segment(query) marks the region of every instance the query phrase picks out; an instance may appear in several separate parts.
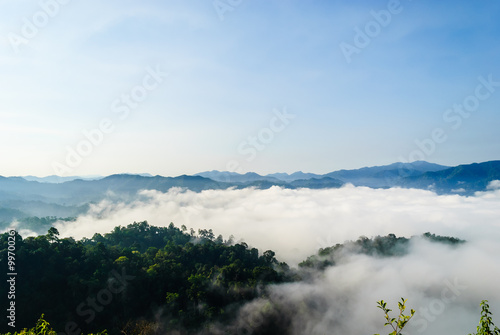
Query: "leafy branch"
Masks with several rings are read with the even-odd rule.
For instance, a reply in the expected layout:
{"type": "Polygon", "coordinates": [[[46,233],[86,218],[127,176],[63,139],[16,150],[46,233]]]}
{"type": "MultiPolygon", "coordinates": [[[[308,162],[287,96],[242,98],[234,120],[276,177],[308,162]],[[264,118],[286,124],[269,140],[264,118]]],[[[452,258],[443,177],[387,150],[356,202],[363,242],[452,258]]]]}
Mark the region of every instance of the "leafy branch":
{"type": "MultiPolygon", "coordinates": [[[[379,308],[384,312],[385,316],[386,322],[384,326],[390,325],[393,330],[389,335],[400,335],[403,329],[411,318],[412,318],[415,312],[412,308],[410,311],[410,315],[405,315],[404,312],[406,308],[406,300],[403,298],[400,299],[402,300],[398,302],[399,314],[398,318],[392,318],[389,314],[392,310],[387,307],[387,303],[383,300],[377,302],[379,308]]],[[[500,335],[499,333],[494,335],[500,335]]],[[[374,335],[379,335],[378,333],[374,335]]]]}
{"type": "Polygon", "coordinates": [[[471,335],[500,335],[500,329],[494,325],[491,315],[493,314],[489,310],[489,305],[487,300],[483,300],[480,304],[482,310],[479,324],[477,327],[477,334],[468,334],[471,335]]]}

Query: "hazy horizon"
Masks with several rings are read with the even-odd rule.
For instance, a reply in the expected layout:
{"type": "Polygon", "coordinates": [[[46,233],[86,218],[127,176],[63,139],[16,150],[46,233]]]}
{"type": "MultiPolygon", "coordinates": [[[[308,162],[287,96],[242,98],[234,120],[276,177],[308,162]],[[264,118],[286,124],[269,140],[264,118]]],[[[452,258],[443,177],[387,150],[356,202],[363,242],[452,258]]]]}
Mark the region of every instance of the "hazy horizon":
{"type": "MultiPolygon", "coordinates": [[[[145,171],[133,172],[127,171],[117,172],[109,174],[72,175],[55,175],[57,174],[39,176],[31,174],[23,175],[4,175],[0,173],[0,176],[7,177],[33,177],[37,178],[58,177],[71,177],[94,178],[105,177],[113,175],[127,174],[134,175],[143,175],[148,174],[152,176],[173,177],[178,177],[184,175],[192,176],[200,173],[217,171],[218,172],[232,172],[241,174],[250,173],[256,173],[262,176],[267,176],[265,175],[284,173],[290,175],[297,172],[317,174],[320,175],[342,170],[355,170],[365,168],[384,166],[387,166],[392,164],[403,163],[399,161],[380,165],[366,165],[350,168],[341,168],[334,170],[328,170],[325,172],[307,171],[297,170],[289,172],[281,171],[262,172],[256,171],[240,171],[240,172],[224,170],[218,170],[214,169],[208,170],[198,171],[191,174],[184,173],[176,175],[167,175],[155,174],[145,171]]],[[[493,159],[485,161],[479,161],[463,162],[456,165],[449,165],[428,161],[423,161],[427,163],[440,165],[448,167],[453,167],[461,165],[466,165],[491,161],[496,161],[499,159],[493,159]]],[[[421,162],[421,160],[410,162],[403,162],[405,163],[410,163],[421,162]]]]}

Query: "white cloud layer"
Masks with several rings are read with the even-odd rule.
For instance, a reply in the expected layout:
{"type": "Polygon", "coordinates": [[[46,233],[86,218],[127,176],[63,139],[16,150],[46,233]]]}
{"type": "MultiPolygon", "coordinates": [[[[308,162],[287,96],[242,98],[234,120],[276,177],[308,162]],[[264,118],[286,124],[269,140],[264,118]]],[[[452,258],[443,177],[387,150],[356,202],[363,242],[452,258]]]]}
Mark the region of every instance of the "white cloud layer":
{"type": "Polygon", "coordinates": [[[338,189],[315,190],[305,189],[292,190],[275,187],[265,190],[246,189],[238,190],[208,190],[199,193],[173,189],[166,193],[143,191],[138,199],[128,204],[105,201],[93,206],[88,214],[81,217],[75,222],[61,223],[57,226],[63,236],[90,237],[96,232],[105,233],[120,225],[124,226],[133,222],[147,220],[151,225],[165,226],[172,222],[177,226],[185,225],[189,228],[200,229],[213,229],[215,234],[221,234],[226,238],[232,235],[259,249],[276,251],[279,258],[291,263],[297,263],[320,248],[355,239],[363,235],[368,237],[393,233],[399,236],[409,236],[429,232],[472,240],[500,237],[500,190],[476,194],[475,198],[457,195],[439,196],[429,191],[396,188],[383,190],[349,186],[338,189]]]}
{"type": "MultiPolygon", "coordinates": [[[[383,314],[374,304],[381,299],[388,301],[390,309],[397,310],[396,301],[402,296],[409,299],[408,306],[417,310],[417,314],[409,324],[407,334],[467,334],[474,331],[479,319],[479,302],[488,298],[496,323],[500,324],[500,292],[497,287],[500,276],[500,190],[496,188],[470,197],[455,195],[438,195],[429,191],[396,188],[384,190],[348,186],[338,189],[316,190],[306,189],[292,190],[275,187],[265,190],[246,189],[240,190],[211,190],[198,193],[173,188],[167,193],[143,190],[137,200],[128,204],[105,201],[92,207],[90,212],[75,222],[59,223],[57,227],[63,236],[90,237],[96,232],[106,233],[118,225],[126,225],[135,221],[148,220],[150,224],[164,226],[173,221],[177,226],[211,229],[227,238],[232,235],[263,251],[269,248],[277,252],[277,258],[294,265],[324,247],[365,236],[394,234],[407,237],[428,232],[465,239],[469,242],[456,249],[423,241],[413,243],[409,255],[398,258],[375,259],[364,255],[352,255],[346,262],[330,268],[312,282],[281,285],[271,288],[270,304],[290,318],[295,334],[323,334],[327,333],[358,334],[389,333],[389,328],[383,329],[383,314]]],[[[244,306],[238,323],[254,323],[263,319],[262,311],[270,302],[256,301],[244,306]]]]}
{"type": "MultiPolygon", "coordinates": [[[[363,255],[352,256],[348,262],[327,269],[324,275],[311,283],[290,284],[277,286],[272,290],[271,299],[274,305],[292,315],[293,334],[358,334],[389,333],[389,327],[383,328],[384,319],[383,314],[377,307],[375,302],[384,299],[392,310],[391,317],[397,317],[397,301],[402,297],[408,298],[406,315],[411,307],[417,312],[408,325],[404,334],[468,334],[474,331],[479,321],[479,302],[484,299],[489,300],[494,322],[500,324],[500,294],[497,283],[500,276],[500,262],[497,257],[499,249],[497,244],[480,244],[473,243],[456,249],[424,241],[420,241],[413,244],[411,253],[405,257],[377,259],[363,255]]],[[[258,320],[259,311],[255,309],[253,319],[258,320]]],[[[251,310],[246,313],[252,315],[251,310]]]]}

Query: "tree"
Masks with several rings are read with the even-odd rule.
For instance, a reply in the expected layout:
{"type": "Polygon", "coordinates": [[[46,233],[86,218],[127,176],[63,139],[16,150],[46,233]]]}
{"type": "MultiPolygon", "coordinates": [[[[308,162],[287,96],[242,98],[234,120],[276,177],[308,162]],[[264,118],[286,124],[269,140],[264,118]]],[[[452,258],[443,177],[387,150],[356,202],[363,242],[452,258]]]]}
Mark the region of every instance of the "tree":
{"type": "Polygon", "coordinates": [[[275,252],[271,250],[268,250],[263,253],[263,257],[266,262],[266,263],[270,264],[277,263],[277,262],[275,258],[275,252]]]}
{"type": "MultiPolygon", "coordinates": [[[[386,322],[384,326],[390,325],[393,330],[389,335],[399,335],[408,322],[413,316],[415,312],[412,308],[409,315],[404,315],[406,300],[402,297],[400,302],[398,302],[399,314],[398,318],[392,318],[388,315],[392,310],[387,308],[387,303],[382,300],[377,302],[378,308],[382,309],[385,315],[386,322]]],[[[374,335],[379,335],[378,333],[374,335]]]]}
{"type": "Polygon", "coordinates": [[[489,310],[488,300],[483,300],[480,304],[481,308],[482,308],[480,320],[479,324],[477,327],[477,334],[468,334],[471,335],[500,335],[500,329],[494,325],[493,321],[491,316],[492,314],[489,310]]]}
{"type": "Polygon", "coordinates": [[[53,227],[51,227],[48,231],[47,235],[46,235],[49,242],[54,242],[58,241],[58,239],[59,233],[57,229],[53,227]]]}

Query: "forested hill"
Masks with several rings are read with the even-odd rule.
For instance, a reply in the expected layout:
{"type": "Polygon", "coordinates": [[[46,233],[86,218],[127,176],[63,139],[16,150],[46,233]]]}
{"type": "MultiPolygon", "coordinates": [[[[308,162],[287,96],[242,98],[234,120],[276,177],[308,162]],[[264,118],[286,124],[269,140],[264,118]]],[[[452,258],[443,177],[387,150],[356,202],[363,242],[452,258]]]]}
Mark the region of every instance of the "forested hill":
{"type": "Polygon", "coordinates": [[[406,178],[402,181],[401,186],[411,188],[429,188],[440,194],[454,193],[470,195],[478,191],[486,191],[491,181],[500,180],[500,161],[489,161],[491,162],[477,163],[466,165],[461,165],[447,169],[438,171],[430,171],[418,176],[413,176],[406,178]]]}
{"type": "Polygon", "coordinates": [[[363,254],[375,257],[399,257],[409,254],[410,241],[418,239],[424,239],[432,242],[445,244],[453,246],[457,246],[466,242],[457,238],[437,235],[427,232],[420,236],[412,236],[411,238],[397,237],[393,234],[384,237],[378,236],[371,239],[363,236],[355,241],[350,241],[325,248],[319,249],[317,254],[309,257],[298,265],[302,268],[324,269],[329,266],[333,266],[347,255],[356,254],[363,254]]]}
{"type": "MultiPolygon", "coordinates": [[[[16,266],[17,274],[16,291],[17,329],[33,326],[42,313],[57,331],[76,327],[86,333],[106,329],[112,334],[118,334],[128,326],[126,322],[144,319],[152,322],[161,316],[174,329],[196,329],[205,323],[231,317],[236,307],[263,294],[262,287],[270,283],[278,283],[291,280],[287,273],[287,265],[276,260],[272,251],[259,252],[243,243],[233,244],[232,240],[225,241],[221,236],[215,237],[211,230],[200,230],[197,234],[177,228],[172,224],[166,228],[150,226],[145,222],[117,228],[105,235],[95,234],[92,238],[79,241],[69,238],[59,239],[56,228],[51,228],[46,235],[25,238],[16,235],[16,266]]],[[[0,264],[6,264],[8,232],[0,237],[0,264]]],[[[0,283],[1,292],[7,292],[7,282],[5,278],[0,283]]],[[[1,310],[7,310],[7,299],[1,299],[1,310]]],[[[1,332],[13,331],[3,321],[1,332]]]]}
{"type": "MultiPolygon", "coordinates": [[[[401,256],[410,240],[392,235],[372,239],[362,238],[356,241],[323,249],[302,263],[300,269],[291,269],[284,263],[277,260],[273,251],[260,252],[244,243],[235,243],[230,237],[227,241],[221,236],[215,236],[211,230],[190,231],[185,227],[178,228],[171,224],[167,227],[150,226],[146,221],[116,228],[112,232],[77,241],[71,238],[60,238],[56,229],[51,227],[46,235],[24,238],[15,234],[16,294],[16,330],[34,325],[42,313],[56,331],[70,333],[107,331],[111,334],[149,334],[148,329],[156,329],[156,333],[178,330],[182,334],[194,333],[214,324],[223,325],[228,334],[251,329],[252,325],[246,324],[243,330],[237,320],[241,307],[246,303],[254,301],[266,301],[269,285],[297,281],[308,280],[311,270],[320,271],[327,266],[334,266],[341,250],[362,253],[376,257],[401,256]]],[[[269,304],[253,334],[290,334],[289,312],[281,314],[280,307],[269,304]]],[[[9,232],[0,235],[0,264],[6,264],[9,232]]],[[[424,233],[423,237],[436,242],[459,245],[464,241],[424,233]]],[[[7,292],[7,282],[5,277],[0,284],[1,292],[7,292]]],[[[14,330],[2,323],[0,333],[14,330]]],[[[7,310],[7,299],[2,299],[0,308],[7,310]]]]}

